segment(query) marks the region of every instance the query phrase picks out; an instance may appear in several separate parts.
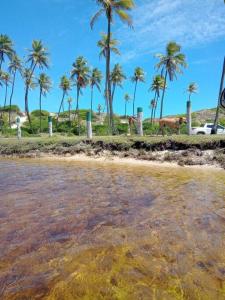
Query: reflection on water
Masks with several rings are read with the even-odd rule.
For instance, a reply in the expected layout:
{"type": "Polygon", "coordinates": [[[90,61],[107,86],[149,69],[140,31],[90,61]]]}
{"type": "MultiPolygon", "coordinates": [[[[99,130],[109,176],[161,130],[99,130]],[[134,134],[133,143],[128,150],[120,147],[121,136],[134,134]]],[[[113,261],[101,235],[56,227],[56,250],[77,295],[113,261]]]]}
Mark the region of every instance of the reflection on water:
{"type": "Polygon", "coordinates": [[[225,172],[196,169],[152,167],[132,167],[108,165],[97,163],[74,163],[15,161],[1,160],[0,168],[0,299],[9,300],[45,299],[50,300],[97,299],[125,299],[133,300],[140,299],[225,299],[225,172]]]}

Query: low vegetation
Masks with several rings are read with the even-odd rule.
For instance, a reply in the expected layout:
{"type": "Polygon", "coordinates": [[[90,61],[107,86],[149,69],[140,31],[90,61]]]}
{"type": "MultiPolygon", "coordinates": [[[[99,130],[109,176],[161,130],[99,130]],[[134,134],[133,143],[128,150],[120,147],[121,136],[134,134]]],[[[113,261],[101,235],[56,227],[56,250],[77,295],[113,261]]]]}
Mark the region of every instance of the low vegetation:
{"type": "Polygon", "coordinates": [[[24,138],[19,141],[14,138],[2,139],[0,142],[0,156],[21,157],[28,157],[32,158],[51,155],[70,156],[78,154],[84,154],[95,158],[104,157],[108,158],[116,156],[122,158],[131,158],[149,161],[159,161],[176,162],[180,165],[193,165],[216,164],[225,168],[225,137],[217,136],[185,136],[187,135],[161,137],[159,136],[150,137],[122,136],[112,136],[94,137],[92,141],[79,137],[64,137],[59,135],[52,138],[42,137],[24,138]]]}

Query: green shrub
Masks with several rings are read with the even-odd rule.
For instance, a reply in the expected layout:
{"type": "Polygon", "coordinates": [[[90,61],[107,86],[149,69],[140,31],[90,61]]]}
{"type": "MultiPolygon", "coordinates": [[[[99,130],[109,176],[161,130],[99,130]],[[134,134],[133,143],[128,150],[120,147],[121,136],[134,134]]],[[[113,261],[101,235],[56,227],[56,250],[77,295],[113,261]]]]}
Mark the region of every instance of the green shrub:
{"type": "Polygon", "coordinates": [[[80,135],[84,135],[86,132],[86,127],[82,125],[80,125],[80,130],[79,129],[78,125],[74,127],[73,127],[71,131],[74,135],[79,135],[79,130],[80,132],[80,135]]]}
{"type": "Polygon", "coordinates": [[[93,128],[93,132],[94,132],[96,136],[103,136],[108,135],[108,126],[106,125],[94,125],[93,128]]]}
{"type": "MultiPolygon", "coordinates": [[[[116,125],[121,123],[120,117],[118,115],[114,115],[113,118],[115,126],[116,125]]],[[[104,120],[104,125],[108,125],[108,117],[107,114],[104,120]]]]}
{"type": "Polygon", "coordinates": [[[158,123],[156,123],[152,124],[148,122],[144,122],[143,125],[143,130],[145,135],[150,135],[157,134],[159,130],[159,126],[158,123]]]}
{"type": "MultiPolygon", "coordinates": [[[[40,110],[35,110],[31,112],[31,116],[36,117],[40,117],[40,110]]],[[[41,116],[44,117],[48,117],[49,116],[49,112],[45,110],[42,110],[41,112],[41,116]]]]}
{"type": "MultiPolygon", "coordinates": [[[[16,111],[17,113],[20,112],[20,108],[16,105],[11,105],[11,111],[16,111]]],[[[5,108],[1,107],[0,110],[3,111],[8,112],[10,110],[10,106],[8,105],[9,106],[5,106],[5,108]]]]}
{"type": "MultiPolygon", "coordinates": [[[[32,129],[30,129],[29,123],[27,120],[23,125],[23,130],[24,130],[30,134],[36,134],[40,132],[40,119],[31,115],[31,121],[32,129]]],[[[48,132],[48,117],[45,116],[41,118],[42,122],[42,132],[48,132]]]]}
{"type": "Polygon", "coordinates": [[[69,121],[65,121],[63,122],[59,122],[57,128],[54,129],[58,132],[67,132],[71,131],[72,125],[71,123],[71,129],[70,127],[70,123],[69,121]]]}
{"type": "MultiPolygon", "coordinates": [[[[80,108],[79,113],[80,120],[86,120],[86,116],[87,112],[91,111],[86,109],[81,109],[80,108]]],[[[63,111],[65,112],[61,112],[59,116],[62,118],[69,118],[69,111],[63,111]]],[[[96,114],[94,113],[92,113],[92,121],[96,121],[97,117],[96,119],[96,114]]],[[[72,110],[70,111],[71,115],[72,115],[76,114],[76,110],[72,110]]]]}
{"type": "Polygon", "coordinates": [[[116,128],[117,133],[120,134],[127,134],[128,132],[128,124],[119,124],[115,126],[116,128]]]}

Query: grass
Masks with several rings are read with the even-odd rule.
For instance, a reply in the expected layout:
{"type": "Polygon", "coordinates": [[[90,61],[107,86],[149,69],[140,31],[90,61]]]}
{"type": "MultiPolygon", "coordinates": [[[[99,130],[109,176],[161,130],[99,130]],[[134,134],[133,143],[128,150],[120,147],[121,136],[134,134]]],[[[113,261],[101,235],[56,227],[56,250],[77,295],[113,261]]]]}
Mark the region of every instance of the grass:
{"type": "Polygon", "coordinates": [[[84,136],[66,136],[56,135],[50,139],[47,135],[40,137],[25,137],[20,140],[16,138],[0,138],[0,154],[15,153],[24,153],[33,150],[45,150],[46,147],[51,146],[52,149],[62,146],[63,147],[69,148],[82,143],[84,144],[91,145],[95,148],[96,146],[106,148],[110,150],[113,145],[118,148],[113,150],[129,150],[129,148],[152,150],[182,150],[194,147],[202,150],[222,148],[225,148],[225,137],[217,135],[213,136],[189,136],[185,135],[159,136],[146,136],[142,137],[134,136],[102,136],[94,137],[90,143],[84,136]]]}

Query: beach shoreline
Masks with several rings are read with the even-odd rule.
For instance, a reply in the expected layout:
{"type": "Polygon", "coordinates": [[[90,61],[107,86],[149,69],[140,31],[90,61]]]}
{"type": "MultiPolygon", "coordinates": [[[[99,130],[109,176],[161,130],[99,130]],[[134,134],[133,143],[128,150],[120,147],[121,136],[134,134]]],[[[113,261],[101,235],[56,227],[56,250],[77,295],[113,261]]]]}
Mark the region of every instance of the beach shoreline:
{"type": "Polygon", "coordinates": [[[45,153],[37,152],[39,153],[28,153],[24,155],[8,155],[0,156],[0,160],[9,159],[14,159],[18,160],[27,159],[35,161],[41,161],[60,162],[73,163],[77,162],[86,163],[90,162],[91,163],[98,163],[106,165],[130,166],[134,167],[138,166],[143,167],[154,167],[159,168],[157,167],[170,168],[178,168],[182,169],[182,168],[202,170],[218,170],[225,171],[219,164],[206,164],[208,163],[202,164],[190,164],[192,165],[179,164],[179,161],[170,161],[170,162],[163,160],[147,160],[130,157],[121,157],[114,155],[110,155],[92,156],[85,154],[81,154],[69,155],[71,154],[63,155],[59,155],[55,154],[45,153]]]}
{"type": "Polygon", "coordinates": [[[167,167],[167,166],[174,167],[199,167],[197,168],[207,167],[221,169],[225,169],[225,139],[217,137],[213,138],[205,137],[192,137],[180,136],[178,137],[149,137],[137,138],[115,137],[101,137],[91,140],[87,140],[80,138],[72,138],[64,137],[49,139],[45,138],[35,139],[24,139],[20,140],[12,139],[4,139],[0,140],[0,158],[13,158],[17,159],[22,158],[69,161],[88,161],[119,164],[134,165],[151,166],[155,165],[167,167]]]}

